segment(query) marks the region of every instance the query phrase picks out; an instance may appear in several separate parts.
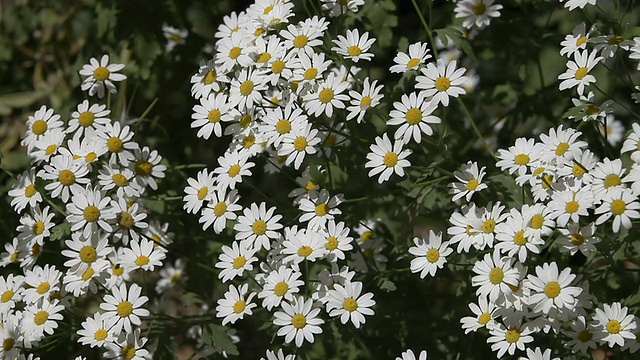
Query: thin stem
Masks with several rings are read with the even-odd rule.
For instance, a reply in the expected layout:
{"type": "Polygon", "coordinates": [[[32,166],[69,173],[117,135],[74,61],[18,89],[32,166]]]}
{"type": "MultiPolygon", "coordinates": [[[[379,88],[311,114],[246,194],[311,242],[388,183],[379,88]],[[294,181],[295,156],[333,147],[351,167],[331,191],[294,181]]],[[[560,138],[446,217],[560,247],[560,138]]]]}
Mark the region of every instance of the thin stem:
{"type": "Polygon", "coordinates": [[[498,159],[497,158],[495,154],[491,148],[486,140],[480,132],[475,122],[468,109],[464,103],[460,98],[457,98],[458,103],[459,103],[464,110],[464,111],[466,115],[469,119],[472,127],[476,135],[482,142],[486,149],[496,161],[498,159]]]}
{"type": "Polygon", "coordinates": [[[415,0],[411,0],[414,7],[430,40],[431,45],[435,58],[438,58],[438,53],[433,36],[432,32],[423,15],[418,5],[415,0]]]}

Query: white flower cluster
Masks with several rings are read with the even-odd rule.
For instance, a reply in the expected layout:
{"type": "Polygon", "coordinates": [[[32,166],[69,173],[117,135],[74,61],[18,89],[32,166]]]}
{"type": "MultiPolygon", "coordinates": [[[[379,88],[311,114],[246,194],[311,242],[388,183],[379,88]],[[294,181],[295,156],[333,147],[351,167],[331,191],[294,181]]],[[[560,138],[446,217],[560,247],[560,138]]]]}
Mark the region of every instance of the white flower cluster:
{"type": "MultiPolygon", "coordinates": [[[[0,329],[0,359],[26,358],[25,350],[38,345],[46,335],[52,335],[63,318],[63,311],[78,299],[88,298],[94,294],[102,299],[100,310],[88,317],[77,332],[83,345],[103,347],[107,358],[150,359],[150,352],[143,347],[147,339],[140,336],[139,326],[150,313],[145,307],[148,299],[131,277],[138,270],[151,271],[162,265],[170,239],[166,227],[150,217],[144,207],[144,198],[150,189],[157,190],[157,180],[164,177],[165,166],[157,152],[141,146],[133,140],[134,132],[124,121],[113,121],[107,105],[85,101],[79,104],[68,121],[61,120],[61,116],[44,106],[29,117],[22,143],[31,159],[31,168],[19,175],[9,194],[12,208],[22,215],[16,237],[5,245],[0,257],[0,266],[18,266],[22,274],[13,273],[0,278],[0,315],[3,325],[0,329]],[[65,225],[71,236],[65,240],[62,252],[64,270],[49,264],[36,264],[54,230],[64,231],[65,225]]],[[[117,91],[109,80],[122,80],[126,76],[114,73],[123,68],[122,64],[109,64],[106,54],[99,63],[93,58],[79,73],[86,75],[89,68],[92,72],[81,88],[102,96],[105,85],[110,92],[117,91]]]]}

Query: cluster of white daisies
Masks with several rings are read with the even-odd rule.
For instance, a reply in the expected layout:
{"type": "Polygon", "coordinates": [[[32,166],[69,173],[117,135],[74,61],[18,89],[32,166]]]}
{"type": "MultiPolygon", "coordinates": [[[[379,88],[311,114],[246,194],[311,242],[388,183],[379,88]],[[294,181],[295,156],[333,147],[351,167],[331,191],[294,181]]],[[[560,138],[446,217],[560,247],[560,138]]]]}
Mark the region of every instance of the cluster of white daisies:
{"type": "MultiPolygon", "coordinates": [[[[140,286],[135,283],[136,273],[161,267],[166,255],[165,246],[172,242],[165,226],[148,214],[144,207],[144,198],[157,187],[157,180],[164,177],[165,166],[161,164],[161,155],[133,141],[134,133],[125,120],[113,120],[107,105],[84,100],[67,120],[44,105],[27,119],[27,129],[21,143],[26,149],[31,161],[31,168],[19,175],[9,193],[12,208],[21,215],[16,237],[5,245],[0,257],[0,267],[12,266],[19,271],[0,278],[0,343],[0,359],[32,358],[27,349],[34,348],[48,335],[53,335],[67,308],[95,294],[101,298],[100,311],[89,314],[77,332],[79,343],[92,347],[103,347],[105,358],[132,359],[151,358],[150,352],[143,348],[147,339],[140,336],[139,326],[144,318],[150,315],[147,296],[142,295],[140,286]],[[70,234],[61,238],[64,242],[61,253],[64,260],[63,268],[37,263],[56,228],[63,234],[65,227],[70,234]]],[[[105,54],[99,61],[94,58],[79,73],[85,77],[81,87],[91,95],[105,96],[105,91],[116,93],[115,81],[125,80],[125,76],[119,73],[125,65],[109,63],[109,57],[105,54]]],[[[158,283],[157,292],[173,286],[172,280],[165,276],[158,283]]]]}

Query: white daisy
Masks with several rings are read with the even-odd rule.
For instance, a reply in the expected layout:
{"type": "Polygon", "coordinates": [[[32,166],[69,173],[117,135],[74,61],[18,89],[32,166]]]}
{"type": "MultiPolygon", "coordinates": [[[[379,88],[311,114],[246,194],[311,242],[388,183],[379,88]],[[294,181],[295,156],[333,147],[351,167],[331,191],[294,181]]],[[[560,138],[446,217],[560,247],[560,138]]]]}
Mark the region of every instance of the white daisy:
{"type": "Polygon", "coordinates": [[[166,250],[160,246],[156,246],[154,241],[142,237],[138,239],[132,239],[130,242],[130,247],[120,248],[120,257],[121,265],[129,271],[140,269],[147,271],[154,271],[155,266],[162,267],[163,263],[162,262],[166,257],[166,250]]]}
{"type": "Polygon", "coordinates": [[[409,45],[408,54],[400,52],[393,59],[395,65],[390,67],[390,72],[395,73],[403,73],[412,70],[418,70],[425,62],[427,60],[431,58],[429,51],[428,44],[426,43],[417,42],[409,45]]]}
{"type": "Polygon", "coordinates": [[[575,87],[577,86],[577,94],[582,95],[586,86],[596,82],[596,78],[588,73],[604,58],[600,57],[596,57],[598,52],[593,50],[590,54],[588,50],[574,52],[574,61],[568,61],[566,65],[568,70],[564,73],[559,75],[557,80],[563,80],[559,86],[560,91],[575,87]]]}
{"type": "Polygon", "coordinates": [[[438,59],[436,63],[428,63],[425,68],[421,69],[422,76],[416,76],[416,89],[423,89],[421,92],[425,98],[431,98],[436,105],[442,103],[445,107],[449,105],[449,97],[457,97],[460,95],[467,94],[463,86],[467,80],[467,76],[463,76],[467,69],[463,67],[456,69],[457,63],[454,59],[446,65],[443,59],[438,59]]]}
{"type": "Polygon", "coordinates": [[[285,343],[289,343],[295,340],[296,347],[301,347],[305,340],[310,343],[314,343],[314,334],[318,334],[322,333],[322,329],[319,325],[323,324],[324,320],[318,318],[320,308],[313,308],[313,300],[309,299],[305,300],[303,297],[293,298],[292,305],[284,301],[281,305],[283,311],[279,311],[274,314],[275,319],[273,321],[274,325],[281,326],[276,335],[285,337],[285,343]]]}
{"type": "Polygon", "coordinates": [[[286,156],[285,164],[287,165],[294,164],[294,169],[299,169],[307,153],[308,154],[315,154],[317,151],[316,147],[320,142],[321,140],[318,136],[318,130],[313,128],[311,123],[305,120],[291,124],[291,128],[289,132],[283,135],[282,142],[278,150],[278,156],[286,156]]]}
{"type": "Polygon", "coordinates": [[[375,38],[369,38],[369,32],[364,32],[361,37],[357,28],[351,30],[347,30],[346,36],[339,35],[333,41],[337,46],[331,48],[331,50],[341,55],[346,59],[350,59],[357,63],[360,59],[370,61],[374,55],[367,52],[376,40],[375,38]]]}
{"type": "Polygon", "coordinates": [[[75,192],[72,198],[72,202],[66,205],[66,209],[68,213],[66,219],[71,225],[71,231],[82,231],[84,237],[89,238],[92,232],[96,232],[99,228],[110,233],[113,229],[109,222],[115,219],[116,215],[110,205],[112,199],[104,194],[98,187],[94,188],[89,185],[85,189],[75,192]]]}
{"type": "Polygon", "coordinates": [[[420,273],[420,278],[422,279],[428,274],[434,277],[438,269],[442,269],[446,261],[446,257],[454,251],[449,246],[449,242],[446,241],[442,242],[442,233],[435,234],[431,229],[427,237],[425,233],[422,237],[415,237],[413,240],[415,246],[409,247],[408,252],[417,258],[412,259],[410,268],[412,273],[420,273]]]}
{"type": "Polygon", "coordinates": [[[237,183],[242,183],[242,176],[251,176],[252,174],[250,170],[256,164],[248,161],[249,155],[246,151],[239,151],[235,150],[235,151],[225,153],[223,156],[218,157],[218,161],[219,167],[215,168],[213,172],[217,175],[216,180],[220,189],[235,189],[237,183]]]}
{"type": "Polygon", "coordinates": [[[394,135],[394,139],[400,139],[407,145],[413,138],[417,143],[421,143],[421,134],[423,133],[429,136],[433,135],[433,131],[429,124],[438,124],[442,122],[439,117],[432,115],[433,111],[437,108],[437,102],[433,101],[427,101],[422,94],[410,93],[409,96],[403,94],[400,102],[394,102],[394,109],[390,113],[390,118],[387,122],[387,125],[401,125],[396,131],[394,135]]]}
{"type": "Polygon", "coordinates": [[[211,93],[207,96],[200,97],[200,104],[196,104],[193,108],[191,128],[199,128],[196,136],[208,140],[213,132],[218,139],[223,135],[221,122],[228,122],[234,119],[230,110],[233,108],[233,104],[229,103],[226,93],[211,93]]]}
{"type": "Polygon", "coordinates": [[[379,94],[385,86],[383,85],[377,86],[377,79],[370,83],[369,80],[369,76],[364,79],[362,92],[358,92],[353,90],[349,90],[349,96],[351,97],[350,106],[346,107],[349,112],[346,118],[347,121],[355,118],[358,123],[362,121],[367,110],[377,106],[385,95],[379,94]]]}
{"type": "MultiPolygon", "coordinates": [[[[37,176],[45,180],[54,180],[45,186],[45,190],[51,191],[51,196],[55,198],[59,197],[65,203],[69,200],[70,192],[74,194],[83,190],[83,185],[90,184],[90,179],[86,177],[89,172],[89,168],[83,163],[74,161],[70,156],[58,155],[51,160],[50,164],[44,165],[43,169],[38,172],[37,176]]],[[[25,195],[27,190],[28,186],[25,189],[25,195]]]]}
{"type": "Polygon", "coordinates": [[[303,96],[304,106],[307,111],[317,117],[324,113],[329,117],[332,117],[334,108],[343,109],[346,107],[345,102],[349,100],[349,96],[342,93],[349,88],[349,83],[338,77],[333,74],[329,74],[325,80],[318,84],[318,88],[314,91],[308,94],[303,96]]]}
{"type": "Polygon", "coordinates": [[[364,315],[374,315],[374,311],[370,308],[377,303],[373,300],[373,293],[362,294],[363,283],[359,282],[347,282],[343,285],[337,284],[334,285],[334,290],[328,290],[326,306],[329,316],[334,317],[340,316],[341,323],[345,324],[350,320],[356,328],[360,328],[360,325],[365,323],[365,319],[364,315]]]}
{"type": "Polygon", "coordinates": [[[235,240],[242,240],[244,244],[252,247],[257,250],[264,248],[268,251],[271,247],[270,240],[275,239],[279,236],[278,230],[284,227],[279,222],[283,215],[274,214],[276,208],[272,207],[267,210],[266,203],[263,202],[258,205],[252,202],[251,206],[243,210],[243,215],[239,216],[237,224],[233,225],[236,232],[235,240]]]}
{"type": "Polygon", "coordinates": [[[564,268],[559,274],[557,264],[553,262],[551,263],[545,263],[540,266],[536,266],[535,275],[529,273],[525,286],[532,291],[527,301],[531,305],[534,312],[541,312],[548,315],[551,309],[564,310],[573,310],[578,296],[582,292],[582,288],[570,285],[577,276],[572,274],[570,268],[564,268]]]}
{"type": "Polygon", "coordinates": [[[116,73],[124,68],[124,64],[109,64],[109,54],[104,54],[99,63],[96,58],[91,58],[89,64],[85,64],[79,72],[80,75],[87,76],[83,81],[80,88],[84,91],[88,91],[90,97],[97,93],[98,97],[101,98],[105,95],[105,86],[109,92],[113,94],[117,93],[117,91],[113,81],[122,81],[126,79],[125,75],[116,73]]]}
{"type": "Polygon", "coordinates": [[[218,258],[218,262],[216,262],[215,267],[222,269],[218,276],[223,282],[226,282],[233,279],[237,276],[242,276],[245,270],[250,272],[253,268],[252,263],[258,260],[254,255],[258,252],[254,249],[246,246],[237,241],[234,240],[231,247],[224,245],[222,247],[222,252],[218,258]]]}
{"type": "Polygon", "coordinates": [[[636,336],[634,330],[638,327],[633,314],[628,314],[628,307],[622,307],[618,301],[611,304],[603,304],[603,309],[596,308],[593,318],[595,322],[595,331],[601,335],[600,342],[602,344],[607,343],[609,347],[613,347],[614,345],[623,346],[627,340],[635,341],[636,336]]]}
{"type": "Polygon", "coordinates": [[[36,178],[35,168],[30,168],[17,176],[16,180],[8,194],[12,198],[11,205],[17,213],[21,213],[27,206],[34,207],[43,200],[42,196],[35,186],[36,178]]]}
{"type": "Polygon", "coordinates": [[[403,141],[396,140],[392,145],[386,133],[381,137],[375,137],[375,143],[370,146],[371,152],[366,155],[368,160],[364,168],[372,168],[367,175],[370,177],[380,174],[377,182],[381,183],[388,180],[394,172],[402,178],[404,175],[404,168],[410,166],[410,162],[406,158],[413,152],[409,149],[402,149],[403,141]]]}
{"type": "Polygon", "coordinates": [[[293,295],[298,293],[300,287],[304,285],[304,281],[300,280],[302,273],[286,266],[280,266],[278,269],[270,272],[264,278],[264,283],[262,291],[258,294],[258,298],[263,299],[262,306],[270,312],[274,307],[278,307],[283,299],[288,301],[292,301],[293,295]]]}
{"type": "Polygon", "coordinates": [[[240,199],[237,190],[231,190],[228,194],[225,189],[216,188],[212,194],[207,207],[202,210],[199,222],[203,224],[203,230],[206,230],[209,226],[213,225],[213,229],[216,234],[221,233],[226,228],[227,220],[235,220],[237,217],[236,212],[242,209],[242,206],[235,203],[240,199]]]}
{"type": "Polygon", "coordinates": [[[491,18],[495,18],[500,17],[500,11],[503,7],[501,4],[494,4],[494,0],[462,0],[457,3],[454,11],[456,14],[455,18],[464,18],[462,25],[464,28],[471,29],[482,29],[486,27],[490,24],[491,18]]]}
{"type": "Polygon", "coordinates": [[[234,324],[239,319],[243,319],[245,315],[253,315],[252,309],[256,307],[257,305],[251,302],[256,293],[252,292],[245,298],[248,291],[248,284],[243,284],[236,288],[232,283],[228,290],[224,295],[224,298],[219,299],[217,302],[216,313],[216,317],[223,318],[222,323],[223,326],[229,323],[234,324]]]}
{"type": "Polygon", "coordinates": [[[145,317],[150,315],[149,311],[142,307],[149,299],[145,296],[140,296],[142,288],[133,282],[128,289],[126,283],[112,288],[111,293],[104,296],[103,301],[100,305],[100,309],[105,310],[103,314],[105,321],[115,321],[111,330],[115,334],[119,334],[122,329],[127,333],[132,333],[132,325],[139,326],[141,323],[141,317],[145,317]]]}

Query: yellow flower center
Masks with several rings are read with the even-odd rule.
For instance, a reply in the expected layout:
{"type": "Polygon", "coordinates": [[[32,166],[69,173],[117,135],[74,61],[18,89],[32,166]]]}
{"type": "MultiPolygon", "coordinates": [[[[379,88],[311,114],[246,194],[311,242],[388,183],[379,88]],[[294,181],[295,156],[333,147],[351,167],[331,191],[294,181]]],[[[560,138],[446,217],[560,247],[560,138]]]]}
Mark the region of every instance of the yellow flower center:
{"type": "Polygon", "coordinates": [[[306,80],[310,80],[314,79],[317,75],[318,74],[318,70],[317,69],[312,67],[304,71],[303,76],[304,79],[306,80]]]}
{"type": "Polygon", "coordinates": [[[238,314],[243,312],[245,310],[246,306],[246,302],[242,300],[238,300],[234,303],[233,308],[234,313],[238,314]]]}
{"type": "Polygon", "coordinates": [[[44,324],[48,319],[49,314],[47,311],[41,310],[37,312],[34,317],[34,323],[39,326],[44,324]]]}
{"type": "Polygon", "coordinates": [[[241,95],[245,96],[245,97],[250,95],[253,91],[254,87],[254,85],[253,81],[249,80],[244,80],[246,81],[243,81],[239,88],[241,95]]]}
{"type": "Polygon", "coordinates": [[[485,13],[486,9],[486,5],[481,1],[477,2],[472,6],[472,12],[476,15],[481,15],[485,13]]]}
{"type": "Polygon", "coordinates": [[[578,339],[582,342],[587,342],[591,340],[593,336],[593,335],[590,331],[585,329],[585,330],[580,331],[578,335],[578,339]]]}
{"type": "Polygon", "coordinates": [[[58,146],[56,144],[52,144],[48,146],[47,146],[45,150],[45,155],[50,155],[55,152],[58,146]]]}
{"type": "Polygon", "coordinates": [[[432,248],[427,251],[426,256],[427,260],[431,263],[436,263],[438,260],[440,256],[438,249],[434,248],[432,248]]]}
{"type": "Polygon", "coordinates": [[[525,165],[529,163],[530,159],[530,157],[526,154],[520,154],[516,156],[515,155],[514,162],[517,165],[525,165]]]}
{"type": "Polygon", "coordinates": [[[496,224],[495,220],[491,219],[486,219],[488,220],[484,221],[481,227],[482,231],[487,234],[492,233],[495,229],[496,224]]]}
{"type": "Polygon", "coordinates": [[[29,184],[25,189],[24,191],[24,195],[28,198],[29,198],[33,196],[38,192],[33,184],[29,184]]]}
{"type": "Polygon", "coordinates": [[[208,112],[207,119],[212,123],[216,123],[220,121],[221,117],[221,112],[217,109],[213,109],[208,112]]]}
{"type": "Polygon", "coordinates": [[[544,223],[544,218],[542,214],[538,213],[531,218],[531,225],[530,223],[531,228],[536,229],[541,229],[544,223]]]}
{"type": "Polygon", "coordinates": [[[61,170],[58,176],[58,179],[61,184],[65,186],[69,186],[75,183],[75,174],[71,171],[67,169],[63,169],[65,170],[61,170]]]}
{"type": "Polygon", "coordinates": [[[347,51],[350,56],[355,56],[353,57],[360,55],[362,50],[357,46],[356,45],[352,45],[348,47],[347,51]]]}
{"type": "Polygon", "coordinates": [[[280,74],[284,69],[286,65],[284,61],[282,60],[277,60],[272,63],[271,68],[272,72],[276,74],[280,74]]]}
{"type": "Polygon", "coordinates": [[[210,70],[205,74],[204,79],[204,83],[205,85],[209,85],[216,81],[217,77],[217,75],[215,71],[214,70],[210,70]]]}
{"type": "Polygon", "coordinates": [[[38,136],[42,135],[47,131],[48,127],[47,123],[44,120],[40,119],[35,121],[32,125],[31,129],[34,134],[38,136]]]}
{"type": "Polygon", "coordinates": [[[294,144],[294,149],[298,151],[299,152],[305,151],[306,148],[308,143],[306,138],[302,136],[298,136],[294,141],[293,146],[294,144]]]}
{"type": "Polygon", "coordinates": [[[86,269],[81,276],[81,279],[84,281],[91,279],[94,274],[94,269],[90,267],[86,269]]]}
{"type": "Polygon", "coordinates": [[[79,125],[86,128],[92,125],[94,121],[95,117],[94,113],[90,111],[84,111],[79,115],[78,122],[79,120],[79,125]]]}
{"type": "Polygon", "coordinates": [[[39,244],[38,246],[37,242],[36,244],[35,244],[31,247],[31,251],[33,255],[33,256],[37,257],[39,254],[41,249],[39,244]]]}
{"type": "Polygon", "coordinates": [[[291,124],[289,120],[287,119],[281,119],[276,123],[275,127],[276,131],[280,134],[288,134],[291,129],[291,124]]]}
{"type": "Polygon", "coordinates": [[[412,68],[416,66],[420,63],[420,59],[418,58],[411,58],[407,63],[407,65],[406,65],[408,69],[412,68]]]}
{"type": "Polygon", "coordinates": [[[110,137],[107,141],[107,147],[110,152],[115,153],[121,152],[124,148],[123,145],[123,141],[118,137],[113,136],[115,137],[110,137]]]}
{"type": "Polygon", "coordinates": [[[98,329],[94,334],[94,336],[95,340],[100,341],[102,341],[106,339],[108,335],[108,333],[106,329],[100,328],[102,329],[98,329]]]}
{"type": "Polygon", "coordinates": [[[514,343],[518,341],[520,337],[520,332],[519,330],[514,328],[510,328],[506,333],[505,336],[505,340],[510,344],[514,343]]]}
{"type": "Polygon", "coordinates": [[[4,352],[8,352],[13,348],[15,341],[12,337],[8,337],[3,341],[2,346],[2,348],[4,352]]]}
{"type": "Polygon", "coordinates": [[[613,36],[606,42],[610,45],[615,45],[620,43],[625,40],[624,39],[622,36],[619,35],[615,35],[613,36]]]}
{"type": "Polygon", "coordinates": [[[597,106],[593,105],[590,105],[586,108],[585,113],[587,115],[593,115],[597,114],[600,110],[597,106]]]}
{"type": "Polygon", "coordinates": [[[144,255],[140,255],[136,258],[135,263],[138,266],[144,266],[148,264],[149,262],[150,261],[148,257],[144,255]]]}
{"type": "Polygon", "coordinates": [[[562,156],[569,148],[569,144],[566,142],[560,142],[556,148],[555,153],[558,156],[562,156]]]}
{"type": "Polygon", "coordinates": [[[304,328],[306,325],[306,318],[304,315],[300,314],[295,314],[292,318],[292,326],[293,324],[294,328],[299,329],[304,328]]]}
{"type": "Polygon", "coordinates": [[[89,152],[85,157],[85,162],[88,163],[92,162],[97,158],[97,154],[94,152],[89,152]]]}
{"type": "Polygon", "coordinates": [[[347,297],[343,302],[343,308],[347,311],[352,312],[354,311],[358,308],[358,304],[356,300],[355,300],[351,297],[347,297]]]}
{"type": "Polygon", "coordinates": [[[407,123],[411,125],[415,125],[419,123],[422,119],[422,111],[418,108],[413,107],[415,108],[410,108],[406,113],[405,118],[407,123]]]}
{"type": "Polygon", "coordinates": [[[83,215],[85,220],[88,222],[94,222],[98,220],[100,216],[100,211],[96,206],[92,205],[88,205],[83,211],[83,215]]]}
{"type": "Polygon", "coordinates": [[[588,73],[588,71],[589,71],[587,67],[581,67],[577,69],[574,76],[576,80],[580,80],[584,78],[588,73]]]}
{"type": "Polygon", "coordinates": [[[234,177],[238,175],[239,174],[241,170],[241,166],[239,164],[235,164],[231,166],[227,172],[230,177],[234,177]]]}
{"type": "Polygon", "coordinates": [[[607,188],[615,186],[621,185],[621,177],[616,174],[610,174],[605,177],[604,182],[604,187],[607,188]]]}
{"type": "Polygon", "coordinates": [[[491,314],[487,312],[483,312],[478,318],[478,323],[482,325],[486,325],[491,319],[491,314]]]}
{"type": "Polygon", "coordinates": [[[397,164],[398,160],[398,157],[396,153],[394,152],[389,152],[384,155],[383,162],[387,167],[393,167],[397,164]]]}
{"type": "Polygon", "coordinates": [[[125,300],[120,302],[117,306],[116,311],[118,315],[122,318],[128,317],[133,311],[133,306],[131,302],[125,300]]]}
{"type": "Polygon", "coordinates": [[[624,213],[626,209],[626,204],[624,200],[620,199],[616,199],[611,202],[610,209],[612,213],[616,216],[620,215],[624,213]]]}
{"type": "Polygon", "coordinates": [[[611,320],[606,323],[606,330],[611,334],[618,334],[621,330],[621,326],[620,322],[614,319],[611,320]]]}
{"type": "Polygon", "coordinates": [[[106,67],[100,66],[93,71],[93,77],[98,81],[103,81],[107,80],[110,74],[110,72],[106,67]]]}
{"type": "Polygon", "coordinates": [[[360,106],[362,109],[366,109],[370,107],[372,101],[371,97],[367,95],[368,96],[363,96],[360,102],[360,106]]]}
{"type": "Polygon", "coordinates": [[[239,125],[243,128],[245,128],[251,123],[252,119],[251,115],[249,114],[245,114],[240,118],[239,123],[239,125]]]}
{"type": "Polygon", "coordinates": [[[126,344],[126,345],[122,347],[121,352],[122,357],[126,360],[130,360],[134,358],[135,357],[136,349],[134,344],[126,344]]]}
{"type": "Polygon", "coordinates": [[[121,264],[116,264],[118,263],[114,264],[113,264],[111,269],[113,274],[116,276],[121,276],[124,272],[124,268],[119,265],[121,264]]]}
{"type": "Polygon", "coordinates": [[[465,186],[466,189],[472,191],[473,191],[478,187],[479,183],[477,179],[473,178],[474,179],[470,179],[465,186]]]}
{"type": "Polygon", "coordinates": [[[334,95],[334,91],[330,88],[326,88],[319,92],[319,101],[326,104],[327,103],[328,103],[333,99],[334,95]]]}
{"type": "Polygon", "coordinates": [[[49,291],[50,287],[50,284],[47,282],[41,282],[37,287],[37,291],[39,294],[43,294],[49,291]]]}
{"type": "Polygon", "coordinates": [[[232,47],[229,51],[229,56],[231,59],[235,59],[239,57],[241,53],[241,48],[236,46],[234,47],[232,47]]]}
{"type": "Polygon", "coordinates": [[[124,187],[128,185],[130,183],[129,182],[126,177],[122,174],[121,173],[117,173],[113,175],[112,176],[112,180],[116,186],[120,187],[124,187]]]}
{"type": "Polygon", "coordinates": [[[273,5],[270,5],[266,7],[265,8],[263,12],[263,15],[266,15],[273,10],[273,7],[274,9],[273,5]]]}
{"type": "Polygon", "coordinates": [[[118,223],[120,227],[126,229],[130,229],[132,228],[134,224],[134,220],[133,216],[129,213],[124,211],[118,214],[118,223]]]}
{"type": "Polygon", "coordinates": [[[298,255],[305,258],[309,256],[312,252],[313,251],[311,247],[306,245],[304,245],[300,247],[297,252],[298,255]]]}
{"type": "Polygon", "coordinates": [[[576,40],[576,46],[580,46],[585,43],[588,39],[587,36],[583,36],[585,35],[578,37],[576,40]]]}
{"type": "Polygon", "coordinates": [[[560,284],[557,282],[553,281],[546,284],[544,290],[546,296],[550,298],[555,298],[560,294],[561,290],[560,284]]]}
{"type": "Polygon", "coordinates": [[[5,303],[6,303],[11,300],[14,294],[14,292],[10,289],[5,291],[4,291],[0,297],[0,302],[5,303]]]}
{"type": "Polygon", "coordinates": [[[39,220],[37,221],[36,221],[32,227],[32,230],[35,235],[40,235],[44,232],[45,228],[45,225],[43,221],[39,220]]]}
{"type": "Polygon", "coordinates": [[[269,52],[261,52],[263,53],[259,54],[255,61],[258,63],[264,63],[270,60],[272,56],[271,55],[269,52]]]}
{"type": "Polygon", "coordinates": [[[524,235],[524,230],[520,230],[514,234],[514,243],[517,245],[521,246],[525,245],[528,241],[526,237],[524,235]]]}
{"type": "Polygon", "coordinates": [[[450,88],[451,84],[449,79],[447,77],[441,76],[442,77],[438,77],[435,81],[435,87],[438,91],[442,92],[446,91],[450,88]]]}
{"type": "Polygon", "coordinates": [[[574,200],[575,201],[569,201],[565,206],[565,211],[568,213],[574,213],[578,211],[579,209],[579,204],[578,202],[574,200]]]}
{"type": "Polygon", "coordinates": [[[254,234],[258,235],[262,235],[266,233],[267,229],[267,225],[265,221],[261,219],[255,221],[252,225],[252,230],[254,234]]]}
{"type": "Polygon", "coordinates": [[[202,201],[207,195],[209,190],[208,191],[208,187],[204,186],[205,187],[202,187],[198,190],[197,195],[198,200],[202,201]]]}
{"type": "Polygon", "coordinates": [[[227,206],[225,202],[218,202],[214,207],[214,214],[216,217],[220,217],[224,215],[227,209],[227,206]]]}
{"type": "Polygon", "coordinates": [[[335,250],[338,246],[338,242],[337,238],[333,236],[329,236],[325,245],[325,248],[330,251],[331,251],[335,250]]]}
{"type": "Polygon", "coordinates": [[[153,170],[153,166],[151,163],[144,159],[139,159],[141,160],[136,161],[136,166],[135,164],[134,169],[136,173],[136,175],[145,176],[149,176],[153,170]]]}
{"type": "Polygon", "coordinates": [[[287,293],[287,292],[289,289],[289,287],[287,283],[283,281],[279,282],[275,285],[274,290],[275,295],[280,297],[287,293]]]}
{"type": "Polygon", "coordinates": [[[322,203],[315,206],[315,214],[318,216],[324,216],[328,214],[329,210],[329,206],[325,203],[322,203]]]}
{"type": "Polygon", "coordinates": [[[87,245],[81,248],[79,252],[79,257],[84,263],[88,263],[89,264],[94,262],[97,258],[97,254],[96,250],[93,246],[87,245]]]}
{"type": "Polygon", "coordinates": [[[255,143],[255,136],[253,135],[248,135],[243,138],[242,143],[244,148],[247,149],[254,145],[255,143]]]}
{"type": "Polygon", "coordinates": [[[243,256],[239,256],[235,258],[232,264],[233,268],[235,269],[239,269],[243,267],[246,263],[246,258],[243,256]]]}
{"type": "Polygon", "coordinates": [[[491,270],[489,275],[489,279],[492,284],[497,285],[501,283],[504,277],[504,273],[502,269],[497,267],[496,267],[491,270]]]}
{"type": "Polygon", "coordinates": [[[573,235],[572,233],[570,240],[573,245],[579,246],[583,244],[585,240],[584,236],[579,233],[574,233],[573,235]]]}
{"type": "Polygon", "coordinates": [[[298,49],[305,47],[307,45],[308,41],[309,40],[307,36],[302,34],[296,36],[293,41],[293,46],[298,49]]]}

